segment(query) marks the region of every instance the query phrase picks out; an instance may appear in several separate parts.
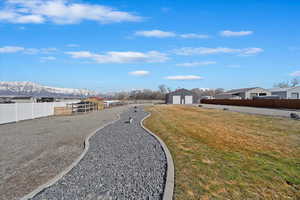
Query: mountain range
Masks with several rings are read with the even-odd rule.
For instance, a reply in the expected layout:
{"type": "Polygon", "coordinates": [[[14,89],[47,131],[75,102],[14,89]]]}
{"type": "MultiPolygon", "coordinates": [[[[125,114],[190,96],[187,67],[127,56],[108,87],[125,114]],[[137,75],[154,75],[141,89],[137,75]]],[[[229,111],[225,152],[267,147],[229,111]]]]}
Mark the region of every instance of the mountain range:
{"type": "Polygon", "coordinates": [[[90,90],[84,89],[83,89],[61,88],[57,87],[44,86],[36,83],[30,82],[6,82],[0,81],[0,96],[24,96],[45,97],[82,97],[95,96],[98,94],[95,92],[90,90]]]}

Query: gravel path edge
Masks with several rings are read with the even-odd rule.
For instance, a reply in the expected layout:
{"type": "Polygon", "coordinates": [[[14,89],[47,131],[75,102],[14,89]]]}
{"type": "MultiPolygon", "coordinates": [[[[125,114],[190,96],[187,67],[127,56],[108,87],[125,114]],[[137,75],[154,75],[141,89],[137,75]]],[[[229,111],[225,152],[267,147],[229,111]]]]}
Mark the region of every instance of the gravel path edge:
{"type": "Polygon", "coordinates": [[[154,133],[144,126],[143,122],[152,115],[149,112],[148,115],[141,120],[140,123],[141,127],[154,137],[154,138],[158,140],[158,141],[162,147],[164,152],[167,159],[167,173],[166,180],[163,197],[163,200],[171,200],[173,199],[174,185],[174,166],[173,159],[169,150],[167,146],[160,137],[159,137],[154,133]]]}
{"type": "Polygon", "coordinates": [[[84,149],[82,153],[70,166],[65,169],[60,173],[52,179],[50,180],[46,183],[40,186],[28,194],[22,197],[20,200],[27,200],[32,198],[47,188],[51,186],[72,170],[83,158],[88,151],[90,146],[89,139],[93,136],[99,131],[109,125],[114,123],[119,120],[120,120],[120,114],[117,114],[117,119],[114,120],[105,124],[94,131],[90,134],[86,138],[84,142],[84,149]]]}

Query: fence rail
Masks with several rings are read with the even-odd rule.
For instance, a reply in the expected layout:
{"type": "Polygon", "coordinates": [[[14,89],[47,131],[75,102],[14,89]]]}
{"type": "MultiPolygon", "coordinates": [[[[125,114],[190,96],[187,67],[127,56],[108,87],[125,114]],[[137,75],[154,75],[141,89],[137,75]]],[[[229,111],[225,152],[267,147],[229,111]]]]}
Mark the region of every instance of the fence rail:
{"type": "Polygon", "coordinates": [[[203,99],[202,98],[201,103],[206,104],[229,105],[240,106],[258,107],[269,108],[276,108],[295,109],[300,109],[300,100],[298,99],[260,99],[246,100],[226,99],[203,99]]]}
{"type": "Polygon", "coordinates": [[[76,103],[74,101],[72,102],[61,102],[41,103],[24,103],[4,104],[0,104],[0,124],[2,124],[24,120],[32,119],[49,116],[54,115],[54,107],[64,107],[68,104],[72,103],[76,103]]]}

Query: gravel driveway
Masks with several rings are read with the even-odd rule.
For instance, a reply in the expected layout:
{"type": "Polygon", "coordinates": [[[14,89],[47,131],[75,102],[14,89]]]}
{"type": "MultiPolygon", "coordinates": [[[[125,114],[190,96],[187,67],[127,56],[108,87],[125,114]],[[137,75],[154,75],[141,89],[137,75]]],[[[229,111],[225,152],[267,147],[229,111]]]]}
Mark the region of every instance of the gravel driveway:
{"type": "Polygon", "coordinates": [[[167,163],[164,152],[158,141],[140,126],[140,122],[146,115],[142,108],[138,108],[136,113],[134,108],[130,108],[129,110],[121,114],[121,119],[96,133],[90,140],[90,147],[87,153],[81,161],[66,175],[52,186],[44,190],[34,197],[32,200],[63,200],[61,199],[84,200],[128,200],[133,199],[144,200],[162,199],[165,181],[167,163]],[[133,119],[133,123],[126,123],[130,115],[133,119]]]}
{"type": "Polygon", "coordinates": [[[18,122],[19,123],[0,125],[0,200],[16,200],[28,193],[55,176],[72,163],[83,151],[83,142],[87,136],[98,128],[111,121],[117,118],[117,114],[121,113],[129,108],[123,106],[92,113],[72,116],[54,117],[44,118],[18,122]]]}

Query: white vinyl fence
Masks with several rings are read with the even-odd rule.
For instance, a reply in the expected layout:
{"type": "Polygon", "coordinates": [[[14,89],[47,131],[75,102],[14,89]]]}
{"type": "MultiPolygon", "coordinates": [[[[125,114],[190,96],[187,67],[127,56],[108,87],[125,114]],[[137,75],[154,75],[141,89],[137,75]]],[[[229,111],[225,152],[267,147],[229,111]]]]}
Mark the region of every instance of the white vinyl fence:
{"type": "Polygon", "coordinates": [[[0,104],[0,124],[3,124],[12,122],[16,122],[21,120],[25,120],[38,118],[43,117],[54,115],[54,107],[64,107],[68,104],[73,103],[78,103],[73,101],[74,102],[60,102],[40,103],[24,103],[4,104],[0,104]]]}

